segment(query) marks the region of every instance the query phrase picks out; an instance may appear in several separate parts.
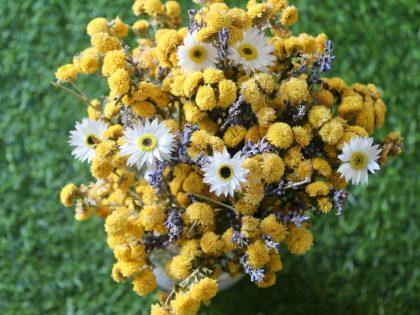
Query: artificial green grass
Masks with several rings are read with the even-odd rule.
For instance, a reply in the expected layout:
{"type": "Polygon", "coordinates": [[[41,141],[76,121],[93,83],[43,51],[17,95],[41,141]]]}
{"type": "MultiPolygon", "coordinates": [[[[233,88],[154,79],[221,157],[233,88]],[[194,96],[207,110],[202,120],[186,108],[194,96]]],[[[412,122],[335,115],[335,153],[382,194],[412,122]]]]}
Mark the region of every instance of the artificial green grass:
{"type": "MultiPolygon", "coordinates": [[[[147,314],[151,298],[137,298],[129,283],[116,285],[110,276],[113,259],[111,251],[107,248],[101,220],[95,219],[80,224],[73,219],[73,211],[60,206],[58,195],[61,186],[70,181],[78,183],[89,178],[88,166],[72,159],[67,141],[68,132],[84,113],[84,105],[50,86],[56,66],[70,61],[73,54],[89,44],[83,28],[92,17],[101,16],[112,18],[117,15],[128,21],[135,19],[130,11],[131,1],[117,0],[71,0],[2,0],[0,6],[0,195],[0,313],[5,314],[147,314]]],[[[282,254],[285,270],[279,274],[276,286],[263,290],[243,280],[234,288],[217,296],[209,308],[203,308],[202,314],[414,314],[420,313],[419,246],[419,208],[416,201],[419,193],[417,144],[419,139],[417,128],[419,92],[418,3],[414,0],[352,0],[300,0],[291,2],[300,9],[300,20],[293,31],[315,34],[325,31],[333,41],[336,57],[332,74],[341,76],[347,81],[373,82],[383,89],[384,97],[389,109],[385,128],[379,134],[396,129],[402,132],[406,141],[406,151],[402,157],[371,178],[369,186],[352,190],[352,196],[342,218],[332,213],[317,220],[313,229],[316,244],[306,256],[298,257],[282,254]]],[[[85,79],[88,95],[95,96],[96,86],[85,79]]],[[[237,5],[242,1],[229,1],[237,5]]]]}

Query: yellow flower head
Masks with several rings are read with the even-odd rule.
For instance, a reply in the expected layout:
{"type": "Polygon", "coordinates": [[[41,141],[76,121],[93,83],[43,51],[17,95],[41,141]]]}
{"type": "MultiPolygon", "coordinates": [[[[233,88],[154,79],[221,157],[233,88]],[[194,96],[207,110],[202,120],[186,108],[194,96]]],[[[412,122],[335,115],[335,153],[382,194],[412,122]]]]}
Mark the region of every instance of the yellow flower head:
{"type": "Polygon", "coordinates": [[[313,236],[310,231],[303,227],[299,228],[292,226],[289,231],[289,233],[285,240],[288,250],[292,253],[296,255],[302,255],[306,253],[310,248],[313,244],[313,236]]]}
{"type": "Polygon", "coordinates": [[[63,187],[60,194],[60,199],[63,205],[67,207],[69,207],[73,205],[75,200],[79,194],[79,190],[75,184],[71,183],[63,187]]]}

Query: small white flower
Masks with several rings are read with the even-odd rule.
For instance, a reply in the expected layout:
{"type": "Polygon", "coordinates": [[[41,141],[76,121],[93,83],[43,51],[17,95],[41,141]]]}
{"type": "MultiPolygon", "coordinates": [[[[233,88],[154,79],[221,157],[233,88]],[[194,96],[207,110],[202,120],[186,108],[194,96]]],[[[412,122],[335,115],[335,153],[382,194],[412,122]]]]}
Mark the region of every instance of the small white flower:
{"type": "Polygon", "coordinates": [[[272,54],[274,47],[268,43],[268,38],[257,28],[253,27],[244,32],[244,38],[233,46],[229,48],[228,57],[233,63],[233,64],[238,66],[242,65],[245,71],[257,71],[268,72],[268,67],[272,66],[276,58],[272,54]]]}
{"type": "Polygon", "coordinates": [[[137,168],[140,170],[145,163],[149,168],[153,168],[156,160],[162,161],[165,160],[169,160],[174,146],[174,136],[164,125],[164,123],[158,123],[157,118],[151,122],[146,121],[144,126],[140,120],[134,124],[132,128],[127,128],[124,132],[124,138],[125,143],[119,148],[121,149],[120,153],[125,156],[129,156],[127,163],[130,166],[136,164],[137,168]]]}
{"type": "Polygon", "coordinates": [[[91,120],[87,118],[83,118],[81,122],[76,122],[75,129],[70,132],[69,144],[74,147],[72,154],[76,158],[83,162],[86,161],[91,162],[95,155],[95,148],[98,143],[103,139],[102,134],[107,128],[107,124],[100,120],[91,120]]]}
{"type": "Polygon", "coordinates": [[[232,158],[225,148],[222,153],[216,152],[213,156],[209,157],[209,161],[202,169],[204,176],[203,182],[204,182],[210,185],[210,192],[215,192],[217,196],[223,195],[226,196],[228,195],[233,196],[235,190],[239,189],[241,183],[246,181],[245,175],[250,171],[242,167],[244,160],[240,152],[236,153],[232,158]]]}
{"type": "Polygon", "coordinates": [[[207,68],[215,68],[215,63],[216,65],[218,55],[217,50],[213,45],[208,43],[200,42],[196,39],[196,32],[188,33],[184,40],[184,45],[179,46],[177,54],[178,58],[178,65],[182,68],[187,72],[199,71],[203,70],[207,68]]]}
{"type": "Polygon", "coordinates": [[[378,160],[381,150],[378,145],[374,145],[373,138],[361,138],[357,136],[344,145],[342,150],[342,154],[337,157],[344,162],[338,169],[338,172],[341,173],[341,177],[345,178],[346,182],[352,181],[353,184],[357,185],[360,183],[364,184],[368,182],[368,171],[372,173],[380,169],[379,165],[376,161],[378,160]]]}

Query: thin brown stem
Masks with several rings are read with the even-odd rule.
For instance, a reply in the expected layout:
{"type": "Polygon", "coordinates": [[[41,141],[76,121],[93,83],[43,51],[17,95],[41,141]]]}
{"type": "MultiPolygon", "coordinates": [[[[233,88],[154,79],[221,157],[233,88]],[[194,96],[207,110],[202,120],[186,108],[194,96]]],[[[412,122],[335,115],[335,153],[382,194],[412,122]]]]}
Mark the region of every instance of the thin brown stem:
{"type": "Polygon", "coordinates": [[[202,199],[206,201],[211,202],[218,205],[226,208],[236,212],[236,209],[233,207],[226,204],[210,198],[200,194],[191,194],[194,196],[200,199],[202,199]]]}
{"type": "Polygon", "coordinates": [[[64,86],[57,82],[54,82],[54,81],[50,83],[55,87],[60,88],[67,93],[73,96],[74,96],[89,106],[91,106],[90,101],[82,95],[81,95],[74,91],[64,86]]]}

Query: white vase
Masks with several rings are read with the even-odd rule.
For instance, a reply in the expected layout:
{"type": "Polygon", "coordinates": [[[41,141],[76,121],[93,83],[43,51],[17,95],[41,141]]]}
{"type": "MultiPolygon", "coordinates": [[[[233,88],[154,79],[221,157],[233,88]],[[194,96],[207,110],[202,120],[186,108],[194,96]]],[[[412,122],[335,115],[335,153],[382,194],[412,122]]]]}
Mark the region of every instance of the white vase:
{"type": "MultiPolygon", "coordinates": [[[[154,266],[153,271],[156,277],[157,284],[159,288],[165,291],[171,291],[173,287],[173,283],[166,273],[165,268],[166,262],[178,253],[179,249],[175,246],[171,246],[164,249],[157,250],[150,255],[150,258],[154,266]]],[[[218,283],[219,291],[225,290],[231,287],[243,278],[243,274],[238,275],[234,278],[228,273],[222,270],[218,278],[218,283]]]]}
{"type": "MultiPolygon", "coordinates": [[[[157,283],[160,289],[161,289],[168,292],[172,290],[173,284],[171,280],[167,275],[165,271],[159,267],[154,267],[153,271],[156,277],[157,283]]],[[[233,278],[229,274],[225,272],[221,272],[218,278],[218,285],[219,291],[222,291],[227,289],[231,287],[235,284],[240,280],[242,279],[243,275],[239,275],[233,278]]]]}

